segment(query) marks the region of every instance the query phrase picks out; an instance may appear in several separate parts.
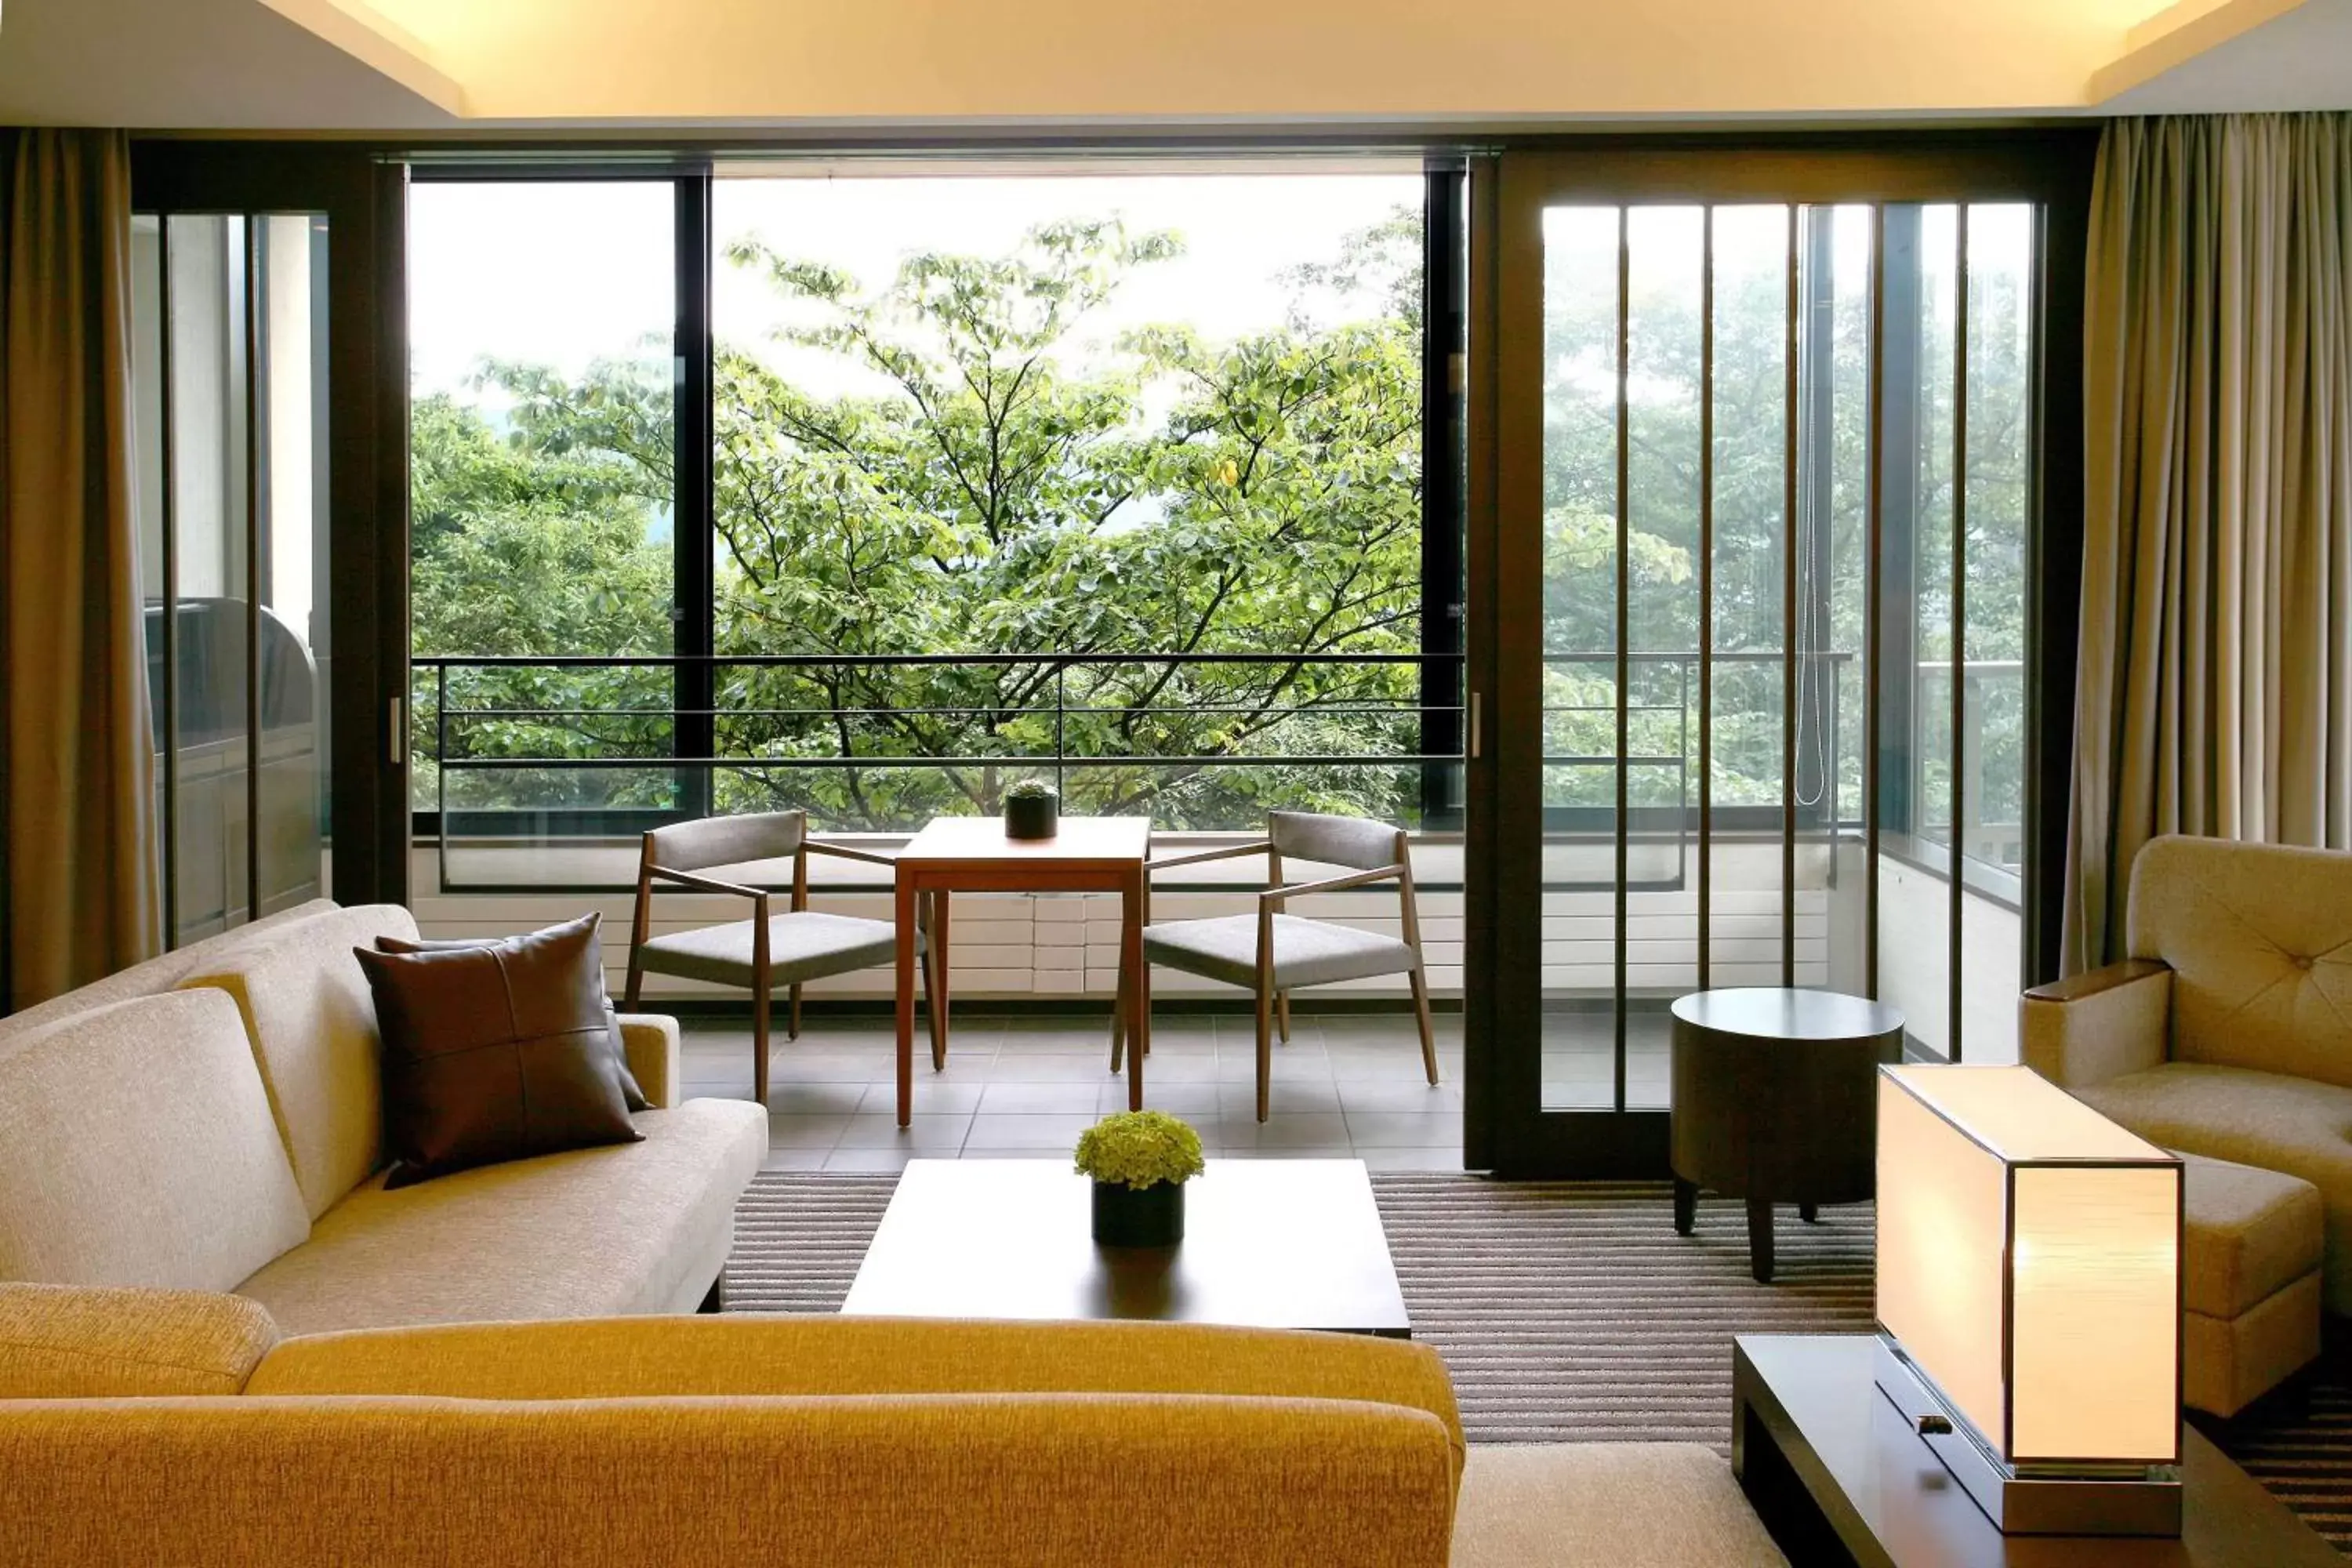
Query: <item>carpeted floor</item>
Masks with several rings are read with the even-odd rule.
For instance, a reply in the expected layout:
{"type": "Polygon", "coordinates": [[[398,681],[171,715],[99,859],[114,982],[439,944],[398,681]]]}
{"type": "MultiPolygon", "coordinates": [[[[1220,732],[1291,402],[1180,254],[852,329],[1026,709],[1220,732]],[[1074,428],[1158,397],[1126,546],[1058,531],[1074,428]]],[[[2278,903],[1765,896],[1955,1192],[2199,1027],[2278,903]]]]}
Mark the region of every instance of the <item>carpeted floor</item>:
{"type": "MultiPolygon", "coordinates": [[[[1872,1215],[1867,1206],[1826,1209],[1811,1226],[1785,1212],[1779,1222],[1776,1282],[1760,1287],[1749,1277],[1743,1205],[1703,1199],[1694,1237],[1672,1230],[1670,1189],[1664,1184],[1505,1184],[1461,1174],[1376,1174],[1371,1178],[1416,1337],[1443,1353],[1454,1376],[1466,1432],[1474,1442],[1685,1441],[1727,1447],[1730,1402],[1728,1339],[1735,1333],[1862,1331],[1872,1324],[1872,1215]]],[[[738,1239],[727,1270],[730,1310],[826,1311],[839,1309],[897,1178],[771,1172],[758,1177],[738,1210],[738,1239]]],[[[2331,1355],[2315,1383],[2210,1430],[2216,1440],[2340,1550],[2352,1546],[2352,1356],[2331,1355]]]]}

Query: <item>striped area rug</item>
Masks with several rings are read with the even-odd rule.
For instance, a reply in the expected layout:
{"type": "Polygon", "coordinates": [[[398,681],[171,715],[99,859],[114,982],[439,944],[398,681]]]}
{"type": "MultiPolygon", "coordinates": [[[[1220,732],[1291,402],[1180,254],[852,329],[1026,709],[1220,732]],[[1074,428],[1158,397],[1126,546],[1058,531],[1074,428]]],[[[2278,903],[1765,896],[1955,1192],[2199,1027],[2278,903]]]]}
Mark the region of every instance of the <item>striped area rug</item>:
{"type": "Polygon", "coordinates": [[[2341,1552],[2352,1553],[2352,1345],[2332,1340],[2316,1375],[2306,1385],[2288,1384],[2227,1424],[2198,1420],[2214,1442],[2341,1552]]]}
{"type": "MultiPolygon", "coordinates": [[[[1371,1179],[1416,1336],[1445,1356],[1473,1442],[1685,1441],[1727,1448],[1731,1394],[1728,1342],[1733,1333],[1860,1331],[1871,1325],[1873,1226],[1867,1205],[1826,1209],[1812,1226],[1781,1212],[1775,1283],[1760,1287],[1749,1276],[1743,1205],[1703,1199],[1695,1237],[1675,1234],[1666,1184],[1510,1184],[1458,1174],[1375,1174],[1371,1179]]],[[[837,1310],[888,1201],[897,1177],[762,1173],[741,1202],[728,1276],[729,1310],[818,1312],[837,1310]]],[[[2278,1397],[2212,1432],[2215,1441],[2340,1550],[2352,1549],[2352,1354],[2334,1355],[2307,1397],[2278,1397]]]]}

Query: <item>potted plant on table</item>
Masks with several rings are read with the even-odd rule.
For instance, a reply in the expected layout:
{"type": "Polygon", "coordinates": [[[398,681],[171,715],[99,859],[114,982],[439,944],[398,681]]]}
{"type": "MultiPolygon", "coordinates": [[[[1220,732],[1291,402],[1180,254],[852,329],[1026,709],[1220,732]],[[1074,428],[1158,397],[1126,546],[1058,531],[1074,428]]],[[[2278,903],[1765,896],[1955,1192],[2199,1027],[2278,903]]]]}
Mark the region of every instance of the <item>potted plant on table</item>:
{"type": "Polygon", "coordinates": [[[1018,840],[1039,840],[1055,837],[1058,827],[1058,793],[1052,785],[1034,778],[1013,783],[1005,793],[1003,809],[1004,827],[1007,837],[1018,840]]]}
{"type": "Polygon", "coordinates": [[[1128,1247],[1166,1247],[1181,1241],[1183,1234],[1183,1183],[1205,1171],[1202,1144],[1196,1131],[1181,1120],[1160,1111],[1117,1112],[1083,1132],[1074,1152],[1076,1171],[1092,1178],[1092,1233],[1097,1244],[1128,1247]]]}

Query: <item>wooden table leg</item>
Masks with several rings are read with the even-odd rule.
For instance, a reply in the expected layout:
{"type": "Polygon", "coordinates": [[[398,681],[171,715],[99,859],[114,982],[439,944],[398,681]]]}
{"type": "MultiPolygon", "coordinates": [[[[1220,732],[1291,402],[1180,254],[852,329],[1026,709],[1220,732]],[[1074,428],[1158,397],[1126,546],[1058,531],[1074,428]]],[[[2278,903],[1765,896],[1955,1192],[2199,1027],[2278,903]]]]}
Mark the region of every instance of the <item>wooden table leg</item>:
{"type": "Polygon", "coordinates": [[[902,870],[896,879],[896,1063],[898,1126],[908,1127],[911,1115],[913,1030],[916,985],[916,917],[917,891],[913,879],[902,870]]]}
{"type": "Polygon", "coordinates": [[[1120,973],[1127,1009],[1128,1064],[1130,1110],[1142,1110],[1144,1104],[1145,1016],[1148,1005],[1142,941],[1143,872],[1139,868],[1121,889],[1122,921],[1120,973]]]}

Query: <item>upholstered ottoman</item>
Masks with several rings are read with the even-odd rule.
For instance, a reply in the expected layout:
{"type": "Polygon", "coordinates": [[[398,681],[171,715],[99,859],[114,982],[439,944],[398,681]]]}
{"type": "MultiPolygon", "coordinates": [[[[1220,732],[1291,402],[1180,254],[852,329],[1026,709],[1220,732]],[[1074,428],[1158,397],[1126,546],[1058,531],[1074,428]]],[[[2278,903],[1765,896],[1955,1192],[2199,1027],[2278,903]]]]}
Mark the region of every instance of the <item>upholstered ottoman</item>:
{"type": "Polygon", "coordinates": [[[2217,1415],[2230,1416],[2315,1358],[2320,1349],[2324,1212],[2320,1193],[2311,1184],[2284,1173],[2185,1154],[2184,1301],[2184,1403],[2217,1415]]]}

